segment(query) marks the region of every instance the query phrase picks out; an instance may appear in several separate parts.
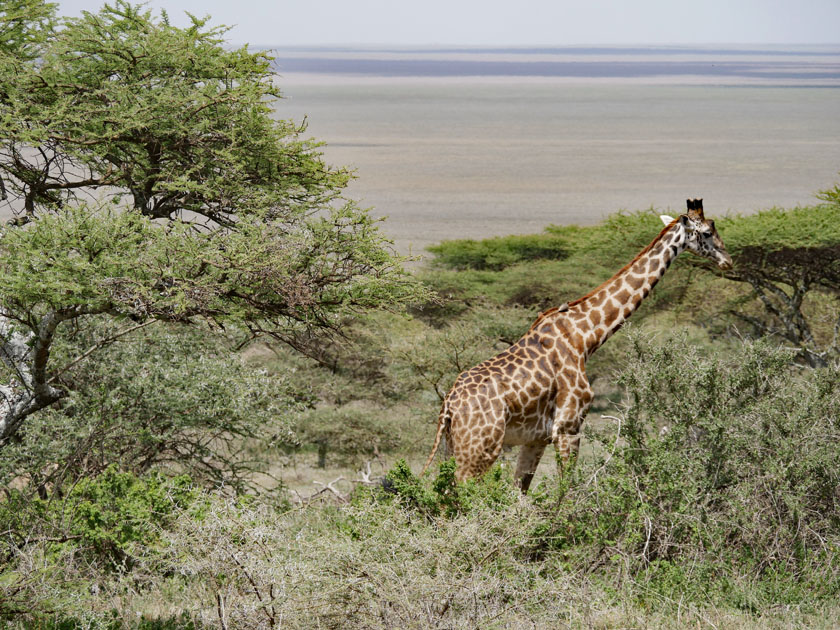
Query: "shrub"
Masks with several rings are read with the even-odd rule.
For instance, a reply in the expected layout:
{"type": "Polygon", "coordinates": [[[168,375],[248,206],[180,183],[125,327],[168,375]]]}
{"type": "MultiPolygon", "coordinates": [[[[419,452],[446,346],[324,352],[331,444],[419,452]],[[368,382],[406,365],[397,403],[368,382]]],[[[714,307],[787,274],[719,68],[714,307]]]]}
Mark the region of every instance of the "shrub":
{"type": "Polygon", "coordinates": [[[478,241],[470,239],[445,241],[439,244],[426,248],[435,255],[434,263],[443,267],[452,269],[499,270],[517,263],[541,259],[561,259],[568,256],[568,245],[566,237],[550,233],[528,235],[516,235],[486,239],[478,241]]]}
{"type": "Polygon", "coordinates": [[[588,258],[595,262],[617,269],[628,262],[660,232],[663,226],[658,212],[652,209],[631,212],[621,211],[611,214],[598,224],[591,226],[559,226],[553,225],[546,228],[546,232],[566,239],[569,244],[572,256],[584,260],[588,258]]]}
{"type": "MultiPolygon", "coordinates": [[[[542,309],[581,297],[609,278],[647,246],[663,227],[656,211],[651,209],[637,212],[618,212],[594,226],[548,226],[544,234],[532,236],[537,239],[551,234],[563,246],[564,256],[537,256],[512,260],[508,264],[493,266],[483,264],[454,264],[460,251],[468,253],[483,247],[491,250],[498,239],[476,242],[448,241],[431,250],[438,255],[432,263],[433,272],[426,272],[422,277],[444,300],[443,305],[435,305],[429,309],[432,322],[439,326],[447,316],[457,315],[477,303],[517,305],[542,309]],[[448,271],[453,268],[462,269],[458,272],[448,271]]],[[[685,257],[681,257],[646,302],[641,313],[635,316],[636,321],[652,307],[675,306],[682,300],[690,278],[685,257]]]]}
{"type": "Polygon", "coordinates": [[[686,598],[700,600],[716,589],[715,599],[739,606],[773,590],[775,599],[794,604],[815,596],[834,597],[840,592],[840,579],[836,571],[840,546],[840,452],[826,436],[836,435],[840,416],[840,372],[837,367],[803,373],[791,365],[792,353],[761,342],[746,343],[727,354],[713,355],[696,348],[677,335],[655,344],[635,336],[634,352],[621,377],[629,398],[617,433],[589,430],[602,455],[575,469],[564,500],[558,504],[544,488],[538,501],[557,511],[539,533],[540,547],[560,550],[572,563],[623,567],[625,576],[661,594],[679,590],[686,598]]]}
{"type": "MultiPolygon", "coordinates": [[[[71,615],[86,608],[84,599],[97,591],[100,582],[131,571],[140,560],[157,553],[162,541],[162,533],[185,511],[200,520],[201,500],[188,475],[166,478],[156,472],[139,476],[112,466],[95,478],[84,478],[54,494],[61,499],[33,498],[17,490],[7,489],[5,500],[0,503],[0,523],[4,524],[0,542],[0,619],[20,617],[36,618],[47,627],[89,627],[85,621],[53,617],[53,613],[64,609],[71,615]]],[[[105,622],[101,627],[118,627],[105,622]]]]}
{"type": "Polygon", "coordinates": [[[498,271],[516,264],[541,260],[561,260],[573,257],[582,259],[591,258],[609,266],[625,264],[652,240],[663,227],[658,213],[651,209],[642,211],[614,213],[597,225],[589,226],[548,226],[543,233],[526,235],[515,235],[477,240],[467,239],[445,241],[427,249],[435,255],[433,265],[447,269],[466,270],[487,270],[498,271]]]}
{"type": "MultiPolygon", "coordinates": [[[[188,471],[196,482],[246,487],[254,463],[245,448],[249,441],[270,440],[294,443],[290,430],[299,395],[282,376],[271,376],[244,363],[233,351],[229,340],[213,332],[161,325],[136,331],[100,351],[98,362],[82,362],[71,367],[62,377],[73,382],[74,394],[58,405],[31,417],[17,441],[5,445],[0,463],[0,483],[8,483],[15,478],[29,480],[28,492],[62,486],[63,481],[100,473],[112,464],[139,474],[161,464],[188,471]]],[[[56,355],[71,356],[90,346],[90,339],[105,336],[117,327],[106,321],[96,321],[57,342],[56,355]]]]}
{"type": "Polygon", "coordinates": [[[455,477],[456,464],[453,458],[441,463],[436,477],[430,481],[424,480],[414,475],[405,460],[399,460],[387,474],[383,485],[384,493],[379,495],[380,499],[386,499],[391,496],[396,497],[402,506],[412,510],[417,510],[429,517],[446,516],[451,518],[460,514],[466,514],[472,511],[489,509],[503,511],[518,499],[518,491],[514,486],[511,472],[497,464],[481,478],[458,483],[455,477]]]}
{"type": "MultiPolygon", "coordinates": [[[[140,477],[112,466],[95,478],[85,478],[66,489],[60,501],[39,498],[31,499],[19,491],[10,490],[6,501],[0,504],[1,518],[8,528],[5,533],[8,540],[21,547],[42,538],[60,545],[68,544],[114,568],[122,567],[131,562],[135,550],[149,548],[157,540],[160,528],[170,521],[177,510],[191,505],[198,497],[190,478],[185,475],[167,478],[155,472],[140,477]]],[[[13,553],[8,546],[6,552],[13,553]]]]}
{"type": "Polygon", "coordinates": [[[326,466],[328,454],[334,455],[343,463],[358,463],[360,459],[373,457],[381,452],[391,451],[400,445],[400,437],[386,413],[378,410],[362,409],[344,406],[339,408],[320,408],[301,415],[294,433],[302,444],[314,445],[318,448],[319,461],[318,465],[322,468],[326,466]]]}
{"type": "MultiPolygon", "coordinates": [[[[520,627],[525,616],[552,627],[562,608],[582,599],[581,586],[555,570],[516,559],[534,512],[527,504],[512,500],[503,509],[475,504],[473,509],[444,518],[431,518],[402,501],[368,497],[337,509],[321,507],[279,514],[259,505],[240,507],[229,501],[214,501],[202,523],[184,517],[168,534],[164,563],[156,556],[146,569],[151,573],[174,572],[186,581],[178,602],[207,625],[226,625],[231,628],[273,628],[281,618],[285,628],[433,628],[520,627]]],[[[427,491],[432,483],[420,480],[427,491]]]]}

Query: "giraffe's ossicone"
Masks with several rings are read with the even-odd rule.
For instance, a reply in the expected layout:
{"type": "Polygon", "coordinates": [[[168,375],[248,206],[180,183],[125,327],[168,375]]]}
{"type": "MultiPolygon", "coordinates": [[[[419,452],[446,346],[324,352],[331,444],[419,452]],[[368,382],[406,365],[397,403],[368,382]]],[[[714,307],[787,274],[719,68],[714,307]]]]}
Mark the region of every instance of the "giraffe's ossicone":
{"type": "Polygon", "coordinates": [[[459,480],[482,475],[493,465],[504,446],[521,445],[515,476],[518,484],[526,493],[546,445],[553,444],[563,463],[578,452],[581,426],[593,396],[585,371],[586,359],[609,338],[638,307],[677,256],[685,249],[716,262],[722,269],[732,268],[732,261],[712,222],[704,218],[701,199],[689,199],[687,212],[676,219],[663,215],[664,228],[645,249],[610,279],[579,300],[542,312],[526,333],[514,344],[499,354],[460,374],[443,401],[434,446],[423,471],[427,470],[444,435],[448,453],[456,459],[456,475],[459,480]]]}

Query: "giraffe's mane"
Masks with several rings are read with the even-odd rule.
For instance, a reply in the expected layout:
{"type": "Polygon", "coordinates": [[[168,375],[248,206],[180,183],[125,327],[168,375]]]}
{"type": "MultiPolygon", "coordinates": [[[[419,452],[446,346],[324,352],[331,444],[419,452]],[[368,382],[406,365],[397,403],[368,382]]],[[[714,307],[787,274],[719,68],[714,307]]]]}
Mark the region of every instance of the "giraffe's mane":
{"type": "Polygon", "coordinates": [[[564,311],[585,301],[591,297],[624,273],[637,261],[651,250],[676,223],[679,219],[674,219],[672,222],[665,226],[655,238],[629,262],[609,279],[585,295],[573,301],[558,307],[553,307],[539,314],[529,330],[533,330],[548,317],[558,312],[564,311]]]}
{"type": "Polygon", "coordinates": [[[559,312],[567,311],[569,307],[569,303],[565,303],[560,306],[550,308],[540,313],[529,329],[528,333],[533,330],[549,316],[559,312]]]}
{"type": "Polygon", "coordinates": [[[595,294],[627,271],[633,264],[650,251],[677,222],[679,219],[675,219],[663,228],[657,236],[629,262],[617,272],[609,279],[585,295],[569,303],[569,307],[574,306],[583,302],[595,294]]]}

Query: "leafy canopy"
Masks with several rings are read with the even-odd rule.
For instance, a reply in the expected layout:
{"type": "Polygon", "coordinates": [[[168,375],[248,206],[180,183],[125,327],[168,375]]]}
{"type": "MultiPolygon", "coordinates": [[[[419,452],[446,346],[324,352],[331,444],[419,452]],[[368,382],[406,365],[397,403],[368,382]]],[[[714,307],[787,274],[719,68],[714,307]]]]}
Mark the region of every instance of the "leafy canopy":
{"type": "Polygon", "coordinates": [[[127,197],[133,207],[150,217],[170,218],[188,211],[228,226],[239,216],[255,214],[293,220],[312,206],[333,200],[349,177],[347,171],[326,167],[317,149],[320,143],[300,138],[303,126],[273,117],[272,104],[280,96],[268,54],[223,48],[224,28],[208,27],[205,19],[192,18],[192,26],[182,30],[152,17],[150,12],[121,0],[77,19],[68,19],[41,44],[38,59],[17,56],[18,72],[1,80],[3,113],[0,129],[4,141],[0,167],[12,199],[22,204],[27,215],[55,207],[82,191],[96,190],[127,197]]]}
{"type": "MultiPolygon", "coordinates": [[[[20,45],[3,51],[3,60],[17,62],[21,73],[0,78],[0,135],[0,175],[20,224],[37,223],[27,230],[8,230],[2,240],[0,298],[16,319],[31,321],[48,310],[95,304],[114,313],[182,320],[196,315],[249,324],[263,331],[286,333],[298,323],[308,327],[333,326],[339,313],[401,303],[423,292],[403,270],[367,212],[340,197],[349,173],[326,166],[315,142],[301,138],[302,126],[273,118],[272,103],[280,96],[267,54],[223,48],[223,30],[195,17],[188,28],[176,28],[141,7],[120,1],[51,29],[35,45],[37,56],[22,54],[20,45]]],[[[51,7],[35,0],[19,0],[30,14],[0,23],[26,34],[50,19],[51,7]]]]}
{"type": "MultiPolygon", "coordinates": [[[[339,329],[348,317],[369,309],[400,309],[407,303],[426,298],[428,293],[403,267],[368,212],[341,196],[350,174],[325,164],[317,142],[303,137],[304,125],[276,118],[273,107],[280,96],[268,54],[223,47],[224,28],[208,26],[208,20],[192,18],[190,27],[178,28],[142,7],[120,0],[74,19],[55,20],[53,6],[40,0],[17,0],[0,10],[0,33],[8,36],[0,48],[0,196],[16,219],[0,233],[0,445],[18,429],[23,418],[65,397],[72,382],[58,388],[50,349],[63,323],[99,313],[146,323],[152,319],[185,322],[201,319],[275,337],[298,347],[318,331],[339,329]]],[[[111,343],[108,336],[92,345],[111,343]]]]}
{"type": "Polygon", "coordinates": [[[44,216],[25,229],[11,230],[0,242],[0,301],[23,320],[33,322],[48,312],[81,306],[139,318],[151,317],[180,321],[199,315],[219,323],[236,323],[290,330],[296,325],[332,326],[333,314],[344,309],[373,308],[411,298],[416,287],[378,244],[375,222],[366,214],[355,212],[352,206],[315,218],[291,233],[274,224],[243,222],[233,232],[201,232],[180,221],[165,227],[143,216],[106,207],[92,208],[81,205],[44,216]]]}

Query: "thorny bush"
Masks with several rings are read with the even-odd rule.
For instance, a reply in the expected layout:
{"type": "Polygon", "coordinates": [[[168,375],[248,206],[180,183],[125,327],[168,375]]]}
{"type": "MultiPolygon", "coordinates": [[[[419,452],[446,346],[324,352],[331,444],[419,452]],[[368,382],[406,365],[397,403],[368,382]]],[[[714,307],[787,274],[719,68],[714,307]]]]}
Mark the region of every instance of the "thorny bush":
{"type": "Polygon", "coordinates": [[[775,601],[796,602],[809,597],[835,597],[840,589],[840,451],[836,447],[840,425],[840,369],[803,370],[792,364],[793,352],[762,342],[745,343],[728,354],[711,354],[676,335],[657,344],[638,336],[633,338],[634,351],[620,378],[628,396],[625,409],[614,426],[587,431],[599,454],[578,466],[570,477],[554,488],[542,487],[536,500],[553,512],[543,524],[534,547],[535,555],[558,549],[573,566],[618,567],[629,578],[661,593],[701,599],[717,589],[713,596],[750,609],[762,592],[775,601]]]}

